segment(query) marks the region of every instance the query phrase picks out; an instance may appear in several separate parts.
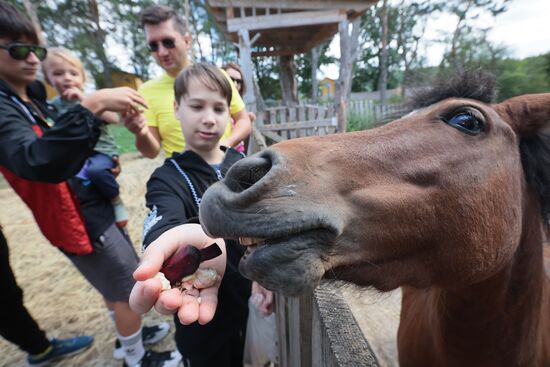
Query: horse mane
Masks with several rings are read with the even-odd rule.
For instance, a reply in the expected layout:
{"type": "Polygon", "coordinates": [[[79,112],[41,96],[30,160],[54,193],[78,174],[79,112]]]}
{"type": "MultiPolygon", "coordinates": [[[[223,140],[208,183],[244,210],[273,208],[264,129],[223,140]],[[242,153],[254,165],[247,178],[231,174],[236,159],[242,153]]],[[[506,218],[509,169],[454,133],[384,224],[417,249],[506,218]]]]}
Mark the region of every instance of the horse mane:
{"type": "Polygon", "coordinates": [[[470,70],[450,76],[441,77],[434,81],[430,87],[424,88],[419,88],[414,92],[410,102],[410,107],[412,110],[423,108],[448,98],[465,98],[472,99],[486,103],[493,103],[496,96],[496,79],[494,75],[480,69],[475,70],[470,70]]]}
{"type": "Polygon", "coordinates": [[[520,151],[522,163],[526,180],[536,192],[539,198],[540,209],[544,224],[547,230],[550,230],[550,133],[540,132],[529,137],[522,137],[520,144],[520,151]]]}

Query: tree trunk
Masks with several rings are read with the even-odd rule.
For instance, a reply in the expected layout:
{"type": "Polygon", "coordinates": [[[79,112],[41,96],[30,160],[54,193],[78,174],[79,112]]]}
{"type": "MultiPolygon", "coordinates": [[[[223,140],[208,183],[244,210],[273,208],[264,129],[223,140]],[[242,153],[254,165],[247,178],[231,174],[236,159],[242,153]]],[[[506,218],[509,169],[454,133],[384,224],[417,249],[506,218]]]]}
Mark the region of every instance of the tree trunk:
{"type": "MultiPolygon", "coordinates": [[[[244,29],[240,29],[238,33],[239,39],[239,51],[240,65],[244,79],[244,83],[248,86],[253,86],[253,73],[251,55],[251,43],[248,30],[244,29]]],[[[247,107],[247,109],[251,110],[255,107],[256,101],[254,92],[253,88],[249,87],[243,97],[245,103],[247,107]]]]}
{"type": "Polygon", "coordinates": [[[318,86],[317,73],[319,61],[320,53],[320,46],[312,49],[311,52],[311,83],[312,87],[311,94],[311,100],[312,104],[316,104],[318,95],[318,86]]]}
{"type": "Polygon", "coordinates": [[[457,55],[459,39],[460,39],[463,22],[466,18],[470,9],[474,4],[474,0],[469,0],[464,11],[456,14],[459,18],[455,28],[451,42],[450,60],[450,64],[455,71],[459,73],[463,72],[464,68],[461,61],[459,60],[457,55]]]}
{"type": "Polygon", "coordinates": [[[380,93],[380,107],[386,105],[387,77],[387,73],[388,51],[387,45],[388,41],[388,13],[387,0],[383,0],[381,14],[380,13],[381,21],[381,41],[379,58],[379,62],[380,74],[378,82],[378,89],[380,93]]]}
{"type": "Polygon", "coordinates": [[[43,33],[42,28],[37,15],[36,8],[29,0],[23,0],[23,3],[27,13],[33,24],[36,30],[40,44],[47,45],[47,43],[43,36],[43,33]]]}
{"type": "MultiPolygon", "coordinates": [[[[193,44],[198,46],[200,61],[204,60],[204,54],[202,48],[201,43],[198,38],[197,20],[196,20],[194,15],[194,11],[190,11],[188,15],[186,14],[188,26],[188,30],[193,40],[191,48],[191,56],[193,61],[196,61],[196,54],[193,44]],[[194,32],[190,32],[189,23],[191,23],[192,28],[194,32]]],[[[188,0],[186,0],[186,6],[189,8],[188,0]]],[[[186,11],[189,11],[187,8],[186,11]]]]}
{"type": "Polygon", "coordinates": [[[361,20],[358,16],[352,23],[352,34],[349,33],[349,21],[345,20],[339,23],[340,45],[340,70],[339,77],[336,83],[335,100],[335,110],[337,111],[338,127],[338,131],[345,132],[347,127],[347,101],[350,99],[353,71],[358,52],[358,42],[360,31],[360,24],[361,20]]]}
{"type": "Polygon", "coordinates": [[[280,76],[280,80],[282,92],[282,101],[285,106],[290,107],[294,107],[298,104],[297,89],[297,85],[295,75],[294,55],[284,55],[279,57],[280,76]]]}
{"type": "Polygon", "coordinates": [[[104,48],[106,35],[100,24],[99,13],[98,5],[96,0],[90,0],[89,5],[91,13],[92,21],[94,22],[95,26],[94,34],[92,35],[95,42],[95,51],[98,58],[102,64],[103,68],[103,77],[104,75],[103,85],[97,85],[98,88],[108,87],[112,87],[112,68],[111,64],[108,59],[104,48]]]}

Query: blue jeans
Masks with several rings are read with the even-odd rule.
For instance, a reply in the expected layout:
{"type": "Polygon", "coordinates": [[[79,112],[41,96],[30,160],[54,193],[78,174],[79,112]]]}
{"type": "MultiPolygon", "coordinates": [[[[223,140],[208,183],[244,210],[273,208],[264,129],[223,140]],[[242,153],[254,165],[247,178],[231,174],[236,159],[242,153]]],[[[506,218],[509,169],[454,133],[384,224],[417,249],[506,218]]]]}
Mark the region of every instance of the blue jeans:
{"type": "Polygon", "coordinates": [[[83,167],[77,176],[82,179],[91,181],[101,194],[103,196],[111,200],[119,196],[119,186],[111,170],[115,166],[112,157],[105,154],[96,152],[88,158],[83,167]]]}

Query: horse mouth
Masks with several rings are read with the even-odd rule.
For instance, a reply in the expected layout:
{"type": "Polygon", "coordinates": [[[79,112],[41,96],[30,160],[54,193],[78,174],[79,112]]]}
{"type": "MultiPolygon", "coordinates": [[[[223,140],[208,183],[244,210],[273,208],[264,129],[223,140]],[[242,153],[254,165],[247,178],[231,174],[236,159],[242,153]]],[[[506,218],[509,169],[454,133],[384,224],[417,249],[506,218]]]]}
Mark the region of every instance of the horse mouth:
{"type": "Polygon", "coordinates": [[[315,288],[325,272],[325,262],[330,244],[333,236],[328,231],[321,229],[315,229],[286,236],[273,238],[239,237],[239,242],[247,248],[239,263],[239,270],[245,277],[257,281],[268,289],[280,291],[288,295],[296,295],[315,288]]]}

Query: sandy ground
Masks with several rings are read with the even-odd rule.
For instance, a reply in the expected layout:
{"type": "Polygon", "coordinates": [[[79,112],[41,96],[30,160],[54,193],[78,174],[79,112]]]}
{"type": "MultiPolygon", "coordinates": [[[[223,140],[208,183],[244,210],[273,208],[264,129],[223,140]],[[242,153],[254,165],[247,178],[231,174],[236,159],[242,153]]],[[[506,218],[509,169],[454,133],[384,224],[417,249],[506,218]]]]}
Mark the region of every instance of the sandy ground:
{"type": "MultiPolygon", "coordinates": [[[[121,366],[123,362],[115,360],[112,356],[115,332],[99,293],[92,288],[65,257],[42,236],[29,210],[9,187],[0,189],[0,202],[2,206],[0,220],[11,251],[10,260],[19,284],[24,291],[26,306],[49,336],[62,338],[82,334],[94,335],[95,340],[93,346],[83,353],[60,361],[55,366],[121,366]]],[[[365,334],[382,367],[397,367],[395,337],[399,320],[400,292],[382,294],[349,286],[343,289],[343,293],[359,325],[365,334]]],[[[146,214],[144,203],[145,184],[152,171],[163,162],[161,158],[153,160],[139,157],[136,153],[121,156],[123,170],[118,179],[121,186],[121,195],[130,213],[129,231],[138,253],[143,219],[146,214]]],[[[26,354],[0,337],[0,366],[24,366],[26,354]]],[[[164,320],[171,322],[172,318],[162,316],[153,311],[144,316],[144,325],[164,320]]],[[[151,349],[160,351],[175,349],[172,334],[151,349]]]]}
{"type": "MultiPolygon", "coordinates": [[[[0,220],[10,248],[10,260],[20,287],[24,290],[25,304],[48,336],[60,338],[82,334],[94,335],[95,340],[93,346],[83,353],[60,361],[56,366],[121,366],[123,362],[113,359],[112,354],[115,337],[115,331],[99,293],[92,288],[61,252],[47,242],[40,232],[30,212],[16,194],[9,188],[1,188],[0,193],[0,201],[1,205],[0,220]]],[[[146,213],[144,202],[145,184],[153,169],[163,162],[159,159],[151,160],[139,157],[135,154],[121,156],[122,172],[119,178],[122,198],[130,212],[129,232],[138,252],[143,220],[146,213]]],[[[24,366],[26,354],[0,337],[0,366],[24,366]]],[[[164,320],[171,322],[171,318],[160,315],[153,311],[144,316],[144,324],[152,324],[164,320]]],[[[175,348],[172,335],[170,335],[151,349],[162,351],[175,348]]]]}
{"type": "Polygon", "coordinates": [[[342,294],[376,357],[381,367],[398,367],[397,352],[397,345],[396,341],[400,315],[401,299],[401,289],[390,292],[384,293],[369,289],[364,289],[350,285],[342,288],[342,294]]]}

